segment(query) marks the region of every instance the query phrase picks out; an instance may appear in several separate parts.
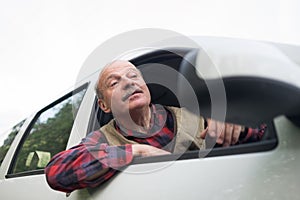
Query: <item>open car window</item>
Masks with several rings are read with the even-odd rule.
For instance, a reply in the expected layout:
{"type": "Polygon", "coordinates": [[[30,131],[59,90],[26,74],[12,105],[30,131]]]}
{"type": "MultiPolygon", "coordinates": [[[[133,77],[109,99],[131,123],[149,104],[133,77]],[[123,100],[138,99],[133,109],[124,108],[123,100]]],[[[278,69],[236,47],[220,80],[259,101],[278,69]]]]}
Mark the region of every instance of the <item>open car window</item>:
{"type": "MultiPolygon", "coordinates": [[[[249,128],[255,129],[260,127],[264,124],[267,128],[261,140],[257,142],[251,142],[224,148],[220,147],[198,151],[196,150],[188,151],[178,157],[178,155],[163,156],[135,159],[134,163],[141,163],[171,160],[175,158],[182,159],[229,155],[267,151],[276,148],[278,141],[276,130],[274,127],[273,119],[280,115],[294,116],[296,122],[300,113],[293,108],[299,108],[299,102],[296,100],[300,93],[298,88],[288,83],[281,80],[274,80],[269,77],[265,77],[260,74],[257,76],[242,75],[221,77],[206,79],[197,72],[199,64],[199,49],[179,48],[173,48],[171,49],[157,50],[140,56],[135,58],[130,61],[141,70],[151,93],[152,103],[180,107],[185,107],[192,112],[194,112],[194,106],[189,106],[189,94],[186,94],[187,89],[183,87],[182,79],[187,82],[194,93],[200,111],[196,114],[206,117],[211,117],[212,113],[212,100],[209,92],[208,83],[212,88],[221,81],[223,85],[226,99],[225,105],[226,107],[226,114],[223,119],[224,121],[243,125],[249,128]],[[286,98],[286,96],[290,97],[286,105],[281,105],[282,98],[286,98]],[[152,81],[157,77],[161,79],[165,79],[166,82],[152,81]],[[283,91],[285,96],[278,95],[278,90],[283,91]],[[159,68],[170,68],[166,71],[159,71],[159,68]],[[183,106],[181,103],[182,99],[187,100],[183,106]]],[[[112,119],[112,115],[104,113],[100,110],[95,99],[88,132],[98,129],[112,119]]],[[[211,67],[207,62],[207,67],[211,67]]],[[[218,114],[216,118],[218,121],[218,114]]]]}
{"type": "MultiPolygon", "coordinates": [[[[174,153],[173,154],[164,156],[146,157],[135,158],[132,164],[148,163],[155,162],[168,161],[188,159],[194,159],[198,158],[211,157],[231,155],[235,155],[249,153],[268,151],[274,149],[278,144],[278,140],[273,120],[270,120],[256,126],[250,127],[246,127],[245,130],[252,129],[252,131],[255,129],[259,129],[262,125],[266,127],[265,131],[261,140],[252,142],[253,141],[248,141],[248,142],[235,145],[227,147],[223,147],[220,145],[214,144],[214,147],[200,150],[196,149],[190,149],[183,153],[178,154],[174,153]]],[[[95,98],[92,115],[89,126],[89,132],[94,131],[92,130],[97,130],[106,124],[112,119],[112,115],[104,113],[97,105],[97,101],[95,98]]],[[[246,137],[243,132],[240,137],[246,137]]]]}

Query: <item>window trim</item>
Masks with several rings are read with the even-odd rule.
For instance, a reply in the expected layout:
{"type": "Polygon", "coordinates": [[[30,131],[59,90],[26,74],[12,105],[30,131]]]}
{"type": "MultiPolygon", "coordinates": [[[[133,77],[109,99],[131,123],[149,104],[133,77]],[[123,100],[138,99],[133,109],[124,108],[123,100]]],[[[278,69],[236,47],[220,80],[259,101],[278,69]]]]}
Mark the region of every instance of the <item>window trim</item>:
{"type": "MultiPolygon", "coordinates": [[[[23,145],[29,134],[32,128],[42,113],[58,104],[63,101],[69,98],[83,90],[88,88],[89,82],[87,82],[73,90],[46,106],[36,113],[36,114],[26,129],[15,151],[11,161],[6,176],[5,174],[5,178],[10,178],[26,176],[31,175],[42,174],[44,173],[44,169],[33,170],[15,173],[13,173],[13,170],[16,164],[17,159],[21,149],[22,149],[23,145]]],[[[86,91],[85,92],[82,98],[84,98],[86,91]]]]}
{"type": "MultiPolygon", "coordinates": [[[[240,155],[250,153],[256,153],[270,151],[275,149],[278,145],[278,139],[275,128],[273,119],[269,121],[265,122],[267,126],[267,130],[261,141],[243,144],[240,144],[235,146],[231,146],[224,148],[221,147],[198,151],[200,150],[189,151],[182,154],[182,155],[178,154],[164,155],[160,156],[144,157],[140,157],[134,158],[130,165],[141,164],[161,162],[165,162],[177,160],[200,159],[198,154],[205,155],[204,158],[235,155],[240,155]]],[[[99,123],[97,117],[97,112],[100,112],[98,107],[96,99],[93,104],[93,109],[91,112],[90,116],[88,129],[88,133],[94,131],[96,127],[92,127],[97,123],[101,124],[99,123]]]]}
{"type": "Polygon", "coordinates": [[[141,164],[161,162],[175,161],[180,160],[199,159],[203,159],[212,157],[229,156],[240,155],[252,153],[257,153],[270,151],[275,149],[278,145],[278,139],[275,128],[274,121],[266,122],[267,126],[267,130],[262,140],[261,141],[243,144],[241,144],[234,146],[224,147],[219,147],[211,149],[199,150],[188,151],[182,154],[175,154],[158,156],[148,157],[138,157],[133,159],[132,165],[141,164]]]}
{"type": "Polygon", "coordinates": [[[97,113],[98,113],[100,108],[99,107],[97,103],[97,98],[95,95],[95,100],[93,102],[92,110],[90,116],[89,115],[89,119],[87,131],[86,135],[87,134],[88,134],[96,129],[96,127],[98,127],[97,123],[98,124],[100,124],[97,119],[97,113]]]}
{"type": "Polygon", "coordinates": [[[7,178],[13,178],[26,176],[37,175],[44,174],[44,169],[37,169],[39,170],[34,170],[21,172],[10,174],[8,174],[4,177],[7,178]]]}
{"type": "Polygon", "coordinates": [[[257,153],[270,151],[275,149],[278,145],[278,140],[274,138],[273,139],[269,139],[257,142],[255,142],[247,144],[241,144],[236,146],[232,146],[224,148],[221,147],[215,148],[211,150],[204,150],[198,151],[200,150],[189,151],[182,154],[183,155],[177,154],[166,155],[160,156],[148,157],[144,157],[134,158],[132,164],[131,162],[132,165],[141,164],[153,163],[160,162],[176,161],[194,159],[203,159],[212,157],[229,156],[242,155],[252,153],[257,153]],[[206,155],[202,157],[198,155],[206,155]]]}

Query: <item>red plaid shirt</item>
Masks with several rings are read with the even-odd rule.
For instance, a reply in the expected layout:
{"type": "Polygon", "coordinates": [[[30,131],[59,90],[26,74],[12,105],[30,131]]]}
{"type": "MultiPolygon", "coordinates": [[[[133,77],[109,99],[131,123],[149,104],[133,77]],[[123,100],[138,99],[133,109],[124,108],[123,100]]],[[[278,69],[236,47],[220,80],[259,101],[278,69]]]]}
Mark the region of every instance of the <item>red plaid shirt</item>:
{"type": "MultiPolygon", "coordinates": [[[[74,190],[89,187],[95,187],[106,181],[118,172],[121,168],[130,164],[133,158],[131,144],[127,144],[119,146],[109,146],[105,137],[100,131],[94,131],[84,138],[81,143],[65,151],[59,153],[52,158],[45,169],[46,176],[48,183],[53,189],[65,192],[71,192],[74,190]],[[108,170],[106,173],[94,180],[87,180],[87,178],[104,169],[108,170]]],[[[152,111],[150,130],[145,138],[145,134],[126,129],[115,122],[115,127],[118,132],[128,139],[135,141],[141,144],[146,144],[172,152],[171,145],[167,145],[171,142],[174,137],[174,121],[171,113],[159,105],[152,105],[151,109],[152,111]]],[[[238,143],[244,143],[250,141],[259,141],[263,135],[265,126],[259,129],[255,129],[247,128],[247,133],[243,135],[238,143]]]]}

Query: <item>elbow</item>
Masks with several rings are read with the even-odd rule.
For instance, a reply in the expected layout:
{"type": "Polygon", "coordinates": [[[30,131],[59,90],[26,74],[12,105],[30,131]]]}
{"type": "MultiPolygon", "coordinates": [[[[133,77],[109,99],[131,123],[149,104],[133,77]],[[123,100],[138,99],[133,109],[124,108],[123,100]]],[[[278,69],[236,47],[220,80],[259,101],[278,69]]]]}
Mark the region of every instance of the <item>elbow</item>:
{"type": "Polygon", "coordinates": [[[64,173],[58,173],[58,168],[57,170],[55,166],[47,166],[44,171],[45,171],[46,180],[49,186],[54,190],[69,193],[73,191],[72,187],[70,187],[70,179],[65,177],[66,174],[64,173]]]}

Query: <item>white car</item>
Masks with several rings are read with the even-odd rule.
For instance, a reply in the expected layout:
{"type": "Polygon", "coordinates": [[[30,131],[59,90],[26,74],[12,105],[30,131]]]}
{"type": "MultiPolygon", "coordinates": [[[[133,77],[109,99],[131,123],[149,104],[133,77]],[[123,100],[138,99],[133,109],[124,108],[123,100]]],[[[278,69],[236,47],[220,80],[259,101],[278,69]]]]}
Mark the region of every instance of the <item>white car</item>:
{"type": "Polygon", "coordinates": [[[90,69],[85,76],[76,83],[73,90],[46,106],[23,122],[14,127],[0,143],[0,192],[2,200],[29,199],[48,200],[61,199],[79,200],[88,199],[176,199],[180,200],[185,199],[300,199],[300,171],[300,46],[295,46],[237,39],[206,37],[195,37],[194,40],[198,42],[200,48],[166,47],[162,49],[150,49],[143,51],[131,52],[129,60],[140,68],[149,87],[153,103],[168,105],[184,106],[191,111],[206,116],[255,127],[263,123],[267,123],[267,130],[262,141],[238,145],[225,148],[220,147],[203,151],[190,151],[180,155],[169,155],[135,159],[131,164],[106,183],[96,188],[81,189],[68,194],[52,190],[46,182],[44,168],[52,156],[79,143],[86,134],[97,129],[110,120],[111,116],[104,113],[98,108],[94,91],[94,85],[98,76],[99,68],[90,69]]]}

